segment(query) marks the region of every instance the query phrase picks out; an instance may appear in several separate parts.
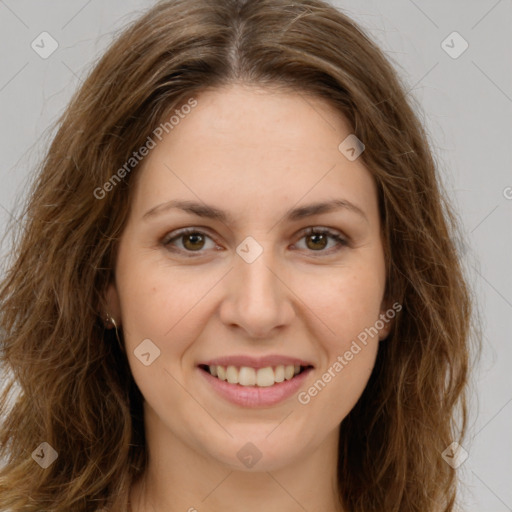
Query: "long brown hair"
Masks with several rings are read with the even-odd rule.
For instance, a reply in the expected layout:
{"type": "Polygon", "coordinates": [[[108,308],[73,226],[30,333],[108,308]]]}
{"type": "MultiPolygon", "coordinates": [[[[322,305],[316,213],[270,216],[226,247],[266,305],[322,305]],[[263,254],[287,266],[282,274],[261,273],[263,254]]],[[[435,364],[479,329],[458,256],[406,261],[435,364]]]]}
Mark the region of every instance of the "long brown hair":
{"type": "Polygon", "coordinates": [[[113,276],[117,244],[127,218],[137,166],[104,194],[94,193],[108,182],[162,121],[179,105],[205,89],[239,82],[320,96],[349,121],[353,131],[366,147],[361,157],[377,183],[387,259],[386,297],[403,305],[387,340],[381,342],[375,368],[361,399],[341,424],[338,477],[340,498],[349,511],[422,512],[453,511],[456,492],[456,472],[440,455],[452,441],[462,442],[466,427],[466,405],[472,301],[454,242],[458,221],[442,189],[427,137],[404,85],[381,51],[362,30],[344,14],[321,0],[175,0],[158,3],[120,35],[83,83],[60,120],[56,134],[30,192],[18,228],[19,234],[0,289],[2,344],[1,361],[6,369],[6,382],[0,410],[4,418],[0,431],[0,454],[6,461],[0,473],[0,509],[16,511],[92,511],[106,506],[118,511],[126,508],[131,483],[145,470],[146,458],[141,395],[131,375],[121,340],[104,327],[105,291],[113,276]],[[59,453],[51,467],[41,469],[30,454],[44,441],[59,453]]]}

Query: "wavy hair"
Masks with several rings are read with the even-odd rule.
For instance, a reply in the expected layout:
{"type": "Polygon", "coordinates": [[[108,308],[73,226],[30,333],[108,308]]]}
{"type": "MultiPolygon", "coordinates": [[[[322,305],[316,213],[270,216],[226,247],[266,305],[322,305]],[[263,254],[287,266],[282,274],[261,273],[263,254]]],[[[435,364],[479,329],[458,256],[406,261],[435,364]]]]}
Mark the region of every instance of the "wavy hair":
{"type": "Polygon", "coordinates": [[[113,278],[116,252],[129,210],[137,166],[102,198],[96,193],[176,107],[202,90],[238,83],[290,91],[322,98],[349,121],[352,130],[367,147],[361,157],[376,182],[385,242],[387,268],[386,297],[403,305],[387,340],[380,342],[376,365],[363,395],[341,424],[338,472],[339,499],[350,512],[448,512],[454,510],[457,487],[456,471],[442,459],[441,452],[454,441],[462,442],[467,426],[467,390],[473,305],[454,239],[459,223],[441,184],[428,139],[411,98],[390,62],[366,33],[345,14],[322,0],[174,0],[157,3],[121,33],[93,68],[59,120],[57,130],[26,199],[0,292],[1,360],[5,383],[0,403],[0,454],[5,460],[0,473],[0,510],[62,512],[66,511],[127,510],[129,488],[147,466],[141,395],[134,381],[123,348],[122,329],[118,338],[104,326],[105,292],[113,278]],[[59,457],[46,470],[38,466],[31,455],[43,440],[56,449],[59,457]]]}

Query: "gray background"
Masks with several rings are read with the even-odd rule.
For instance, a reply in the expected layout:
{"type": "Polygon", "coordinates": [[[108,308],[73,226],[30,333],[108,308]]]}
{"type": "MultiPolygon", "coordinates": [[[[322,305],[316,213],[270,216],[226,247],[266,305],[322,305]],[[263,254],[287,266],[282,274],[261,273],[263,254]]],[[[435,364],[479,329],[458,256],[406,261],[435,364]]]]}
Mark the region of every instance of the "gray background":
{"type": "MultiPolygon", "coordinates": [[[[474,375],[470,432],[464,447],[469,453],[468,459],[458,468],[464,483],[462,509],[474,512],[512,512],[512,383],[510,367],[512,360],[512,275],[510,268],[512,249],[512,140],[512,4],[510,0],[434,1],[393,0],[384,3],[370,0],[339,0],[333,2],[363,26],[384,50],[408,85],[409,93],[419,102],[418,112],[427,128],[435,155],[446,186],[459,212],[467,239],[461,246],[465,264],[482,315],[484,330],[484,353],[474,375]],[[456,30],[470,45],[458,58],[449,57],[441,43],[456,30]]],[[[15,198],[26,191],[26,182],[44,151],[52,134],[51,128],[85,75],[119,30],[154,2],[147,0],[58,0],[42,2],[35,0],[0,0],[0,155],[0,235],[9,220],[16,216],[15,198]],[[43,60],[31,47],[31,42],[44,31],[48,31],[60,46],[49,58],[43,60]]],[[[461,48],[460,41],[448,42],[456,51],[461,48]]],[[[2,246],[2,254],[7,254],[8,247],[2,246]]]]}

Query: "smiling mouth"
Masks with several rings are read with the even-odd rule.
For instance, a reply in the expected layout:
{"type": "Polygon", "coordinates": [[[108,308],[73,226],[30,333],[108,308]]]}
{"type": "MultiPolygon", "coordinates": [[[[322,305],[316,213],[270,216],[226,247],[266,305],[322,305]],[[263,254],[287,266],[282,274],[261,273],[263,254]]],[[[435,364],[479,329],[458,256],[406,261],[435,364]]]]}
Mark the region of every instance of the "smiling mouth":
{"type": "Polygon", "coordinates": [[[289,365],[282,365],[270,366],[262,368],[255,368],[244,366],[240,367],[232,366],[210,365],[211,366],[200,364],[199,368],[220,380],[225,381],[231,384],[236,384],[243,386],[271,387],[282,382],[291,380],[313,366],[289,365]]]}

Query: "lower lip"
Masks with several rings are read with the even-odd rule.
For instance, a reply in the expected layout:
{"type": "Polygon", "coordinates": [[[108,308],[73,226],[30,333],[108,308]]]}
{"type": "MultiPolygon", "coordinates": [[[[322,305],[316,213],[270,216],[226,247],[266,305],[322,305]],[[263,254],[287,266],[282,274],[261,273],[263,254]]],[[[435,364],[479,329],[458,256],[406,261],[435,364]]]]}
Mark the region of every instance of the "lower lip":
{"type": "Polygon", "coordinates": [[[293,378],[267,387],[249,386],[242,386],[238,384],[233,384],[221,380],[213,376],[208,372],[198,367],[198,370],[217,393],[232,403],[240,406],[249,407],[263,407],[275,405],[285,400],[297,392],[313,368],[308,368],[293,378]]]}

